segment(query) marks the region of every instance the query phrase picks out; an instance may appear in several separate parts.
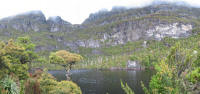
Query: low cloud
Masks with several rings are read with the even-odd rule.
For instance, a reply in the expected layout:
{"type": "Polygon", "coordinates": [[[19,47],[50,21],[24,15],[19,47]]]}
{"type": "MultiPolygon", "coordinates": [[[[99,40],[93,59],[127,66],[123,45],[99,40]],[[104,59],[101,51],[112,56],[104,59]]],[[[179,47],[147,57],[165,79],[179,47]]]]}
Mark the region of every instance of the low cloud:
{"type": "Polygon", "coordinates": [[[147,6],[151,4],[157,4],[165,2],[172,3],[174,3],[178,5],[183,5],[195,7],[200,7],[200,3],[199,0],[2,0],[0,6],[0,18],[2,18],[18,14],[19,13],[21,13],[32,10],[40,10],[45,14],[47,18],[51,16],[60,16],[65,20],[70,22],[74,24],[79,24],[83,22],[89,15],[89,14],[97,12],[102,9],[107,9],[109,12],[113,7],[114,6],[124,6],[127,8],[135,8],[147,6]]]}

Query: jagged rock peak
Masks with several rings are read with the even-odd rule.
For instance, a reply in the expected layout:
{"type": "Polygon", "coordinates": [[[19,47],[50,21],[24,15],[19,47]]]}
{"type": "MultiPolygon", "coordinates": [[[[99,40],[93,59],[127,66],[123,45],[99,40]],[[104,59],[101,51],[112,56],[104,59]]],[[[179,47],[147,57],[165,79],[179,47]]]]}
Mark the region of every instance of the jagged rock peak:
{"type": "Polygon", "coordinates": [[[20,20],[24,21],[26,19],[34,20],[35,21],[46,22],[46,18],[44,14],[43,15],[42,11],[38,10],[34,10],[34,11],[25,12],[14,16],[6,17],[8,18],[4,18],[0,21],[20,21],[20,20]]]}
{"type": "Polygon", "coordinates": [[[49,17],[47,21],[47,22],[59,24],[65,24],[70,25],[72,24],[68,22],[63,20],[60,16],[51,16],[53,17],[49,17]]]}

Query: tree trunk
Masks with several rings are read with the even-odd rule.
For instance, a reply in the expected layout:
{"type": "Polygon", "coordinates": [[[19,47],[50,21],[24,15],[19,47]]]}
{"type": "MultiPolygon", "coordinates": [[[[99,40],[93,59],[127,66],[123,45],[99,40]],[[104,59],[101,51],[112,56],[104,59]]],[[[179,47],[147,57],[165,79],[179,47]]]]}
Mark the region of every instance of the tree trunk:
{"type": "Polygon", "coordinates": [[[67,81],[71,80],[70,76],[71,64],[70,65],[65,67],[66,74],[65,77],[66,75],[66,80],[69,80],[67,81]]]}

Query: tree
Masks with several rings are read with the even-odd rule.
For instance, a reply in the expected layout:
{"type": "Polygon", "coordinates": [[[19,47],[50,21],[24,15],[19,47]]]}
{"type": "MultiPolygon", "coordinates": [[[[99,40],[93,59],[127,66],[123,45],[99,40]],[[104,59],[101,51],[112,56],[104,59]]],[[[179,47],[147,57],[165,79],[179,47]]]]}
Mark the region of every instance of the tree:
{"type": "Polygon", "coordinates": [[[31,66],[33,61],[37,59],[38,55],[34,52],[35,50],[35,44],[33,44],[30,38],[26,36],[27,37],[18,37],[16,43],[20,46],[24,48],[25,52],[28,56],[28,60],[29,72],[31,72],[31,70],[32,66],[31,66]]]}
{"type": "Polygon", "coordinates": [[[0,43],[0,67],[1,69],[0,74],[1,72],[0,77],[2,77],[6,74],[9,74],[14,73],[20,80],[22,79],[26,79],[28,76],[28,68],[27,64],[29,61],[29,56],[27,52],[25,51],[24,47],[22,47],[16,44],[13,40],[9,40],[7,44],[3,42],[0,43]]]}
{"type": "Polygon", "coordinates": [[[49,55],[50,63],[52,63],[56,64],[61,65],[65,68],[66,72],[66,76],[67,80],[70,80],[69,75],[70,75],[70,71],[72,67],[72,65],[73,65],[77,62],[78,62],[84,58],[81,56],[81,55],[73,53],[71,53],[65,50],[61,50],[54,53],[51,53],[50,57],[49,55]]]}

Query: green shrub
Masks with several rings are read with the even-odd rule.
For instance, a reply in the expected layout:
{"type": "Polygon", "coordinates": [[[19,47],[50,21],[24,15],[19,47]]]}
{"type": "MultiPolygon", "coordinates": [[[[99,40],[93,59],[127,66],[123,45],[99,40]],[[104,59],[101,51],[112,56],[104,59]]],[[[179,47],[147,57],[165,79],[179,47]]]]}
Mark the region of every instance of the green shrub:
{"type": "Polygon", "coordinates": [[[186,74],[188,75],[186,76],[189,81],[193,83],[195,83],[200,82],[200,67],[198,68],[197,68],[189,73],[190,74],[186,74]]]}
{"type": "Polygon", "coordinates": [[[199,50],[198,55],[196,61],[194,63],[194,67],[200,67],[200,52],[199,50]]]}
{"type": "Polygon", "coordinates": [[[60,81],[62,82],[58,82],[54,89],[49,92],[49,94],[82,94],[80,87],[79,87],[74,83],[70,81],[60,81]]]}
{"type": "MultiPolygon", "coordinates": [[[[180,44],[179,43],[172,47],[169,53],[169,54],[166,59],[164,59],[159,63],[155,65],[155,68],[157,72],[151,79],[150,83],[149,84],[149,89],[144,88],[144,85],[142,84],[144,91],[148,94],[176,94],[185,93],[188,91],[184,88],[188,87],[181,83],[182,81],[183,83],[182,79],[185,79],[180,75],[191,67],[189,67],[195,60],[196,55],[195,57],[192,53],[191,54],[192,50],[188,50],[181,48],[180,44]]],[[[196,74],[195,77],[197,76],[196,74]]]]}
{"type": "MultiPolygon", "coordinates": [[[[74,83],[70,81],[62,81],[60,82],[56,81],[56,80],[51,74],[47,73],[47,70],[42,71],[41,70],[37,71],[31,76],[35,79],[30,80],[30,83],[34,83],[33,84],[29,86],[39,87],[39,89],[37,88],[34,89],[33,87],[32,90],[36,90],[41,91],[41,94],[82,94],[81,91],[80,87],[79,87],[74,83]]],[[[35,93],[38,94],[40,93],[35,93]]]]}
{"type": "Polygon", "coordinates": [[[194,28],[193,30],[192,28],[192,33],[198,33],[200,30],[200,28],[194,28]]]}
{"type": "Polygon", "coordinates": [[[177,94],[178,92],[177,87],[176,89],[177,82],[176,84],[176,79],[174,79],[173,71],[175,71],[175,69],[174,68],[170,68],[168,64],[166,62],[162,61],[159,65],[160,69],[156,69],[159,71],[151,78],[150,84],[149,82],[150,93],[155,94],[177,94]]]}
{"type": "Polygon", "coordinates": [[[126,82],[125,86],[122,81],[120,81],[121,83],[121,87],[124,91],[126,94],[135,94],[132,90],[128,85],[126,82]]]}
{"type": "Polygon", "coordinates": [[[0,85],[1,89],[0,87],[2,93],[3,92],[6,94],[19,94],[19,88],[15,82],[8,76],[6,77],[2,80],[0,81],[0,85]]]}

